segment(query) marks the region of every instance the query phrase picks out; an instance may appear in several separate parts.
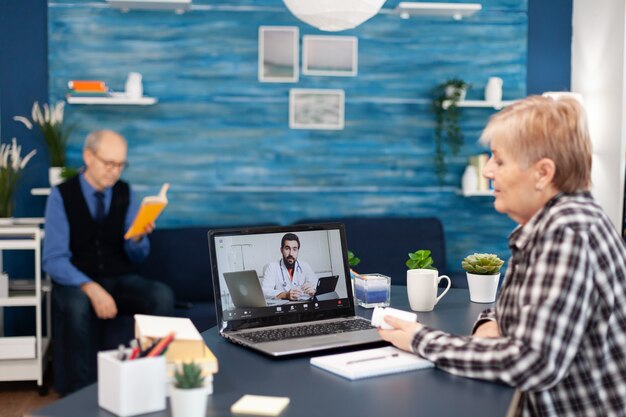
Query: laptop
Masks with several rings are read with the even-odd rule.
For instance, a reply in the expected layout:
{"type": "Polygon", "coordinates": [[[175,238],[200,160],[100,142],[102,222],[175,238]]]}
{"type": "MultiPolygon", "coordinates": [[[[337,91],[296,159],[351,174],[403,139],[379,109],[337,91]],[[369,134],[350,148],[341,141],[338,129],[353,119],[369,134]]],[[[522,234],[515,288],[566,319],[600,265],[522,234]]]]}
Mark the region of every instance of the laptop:
{"type": "Polygon", "coordinates": [[[228,288],[233,303],[237,308],[254,307],[266,307],[272,305],[283,304],[288,302],[288,300],[270,299],[266,300],[262,290],[259,278],[256,270],[243,270],[245,271],[227,272],[224,273],[224,278],[228,288]]]}
{"type": "MultiPolygon", "coordinates": [[[[376,329],[371,326],[370,320],[356,316],[347,256],[347,247],[344,226],[339,223],[318,224],[210,230],[208,236],[218,331],[220,335],[230,341],[272,356],[283,356],[350,346],[368,345],[382,342],[376,329]],[[230,288],[228,281],[234,281],[232,272],[244,270],[283,271],[277,267],[282,262],[281,240],[286,233],[296,234],[300,242],[297,258],[298,272],[311,271],[318,276],[324,276],[317,281],[322,292],[310,300],[294,301],[279,305],[262,305],[259,301],[255,306],[240,307],[234,295],[237,290],[230,288]],[[332,293],[332,299],[323,297],[332,293]]],[[[281,291],[280,282],[290,278],[276,274],[275,278],[264,275],[263,279],[275,279],[274,291],[281,291]]]]}

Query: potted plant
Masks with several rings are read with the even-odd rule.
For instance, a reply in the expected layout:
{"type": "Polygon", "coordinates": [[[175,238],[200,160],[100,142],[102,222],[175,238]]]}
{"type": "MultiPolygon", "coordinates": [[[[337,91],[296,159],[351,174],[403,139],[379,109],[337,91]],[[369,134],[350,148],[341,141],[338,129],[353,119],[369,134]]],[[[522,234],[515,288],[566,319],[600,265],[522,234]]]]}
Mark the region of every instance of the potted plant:
{"type": "Polygon", "coordinates": [[[357,257],[352,251],[348,250],[348,262],[351,267],[358,265],[360,262],[360,258],[357,257]]]}
{"type": "Polygon", "coordinates": [[[452,154],[457,156],[463,141],[463,137],[459,125],[460,109],[457,105],[458,102],[464,100],[466,92],[470,85],[461,79],[453,78],[435,87],[433,94],[432,108],[435,115],[435,129],[434,133],[435,147],[435,170],[440,184],[442,184],[447,169],[445,164],[444,149],[444,139],[452,154]]]}
{"type": "Polygon", "coordinates": [[[171,391],[170,397],[172,413],[173,417],[204,417],[206,413],[207,395],[207,391],[204,385],[205,378],[202,374],[202,368],[193,362],[188,363],[184,363],[175,371],[174,378],[174,385],[171,391]]]}
{"type": "Polygon", "coordinates": [[[73,128],[64,125],[64,109],[65,103],[60,101],[50,107],[46,102],[41,107],[38,102],[34,102],[31,113],[31,119],[23,116],[14,116],[14,120],[23,123],[30,130],[37,124],[42,134],[49,153],[50,162],[49,179],[50,185],[53,186],[58,184],[70,176],[69,172],[64,175],[62,170],[66,169],[66,147],[69,136],[73,128]]]}
{"type": "Polygon", "coordinates": [[[36,154],[36,150],[33,150],[23,157],[21,157],[21,146],[18,146],[15,138],[13,138],[11,144],[0,144],[0,218],[8,218],[12,216],[14,204],[13,197],[19,179],[22,171],[32,157],[36,154]]]}
{"type": "Polygon", "coordinates": [[[504,263],[496,254],[475,253],[464,258],[461,265],[466,272],[470,294],[470,301],[478,303],[491,303],[495,301],[500,274],[500,270],[504,263]]]}
{"type": "Polygon", "coordinates": [[[420,250],[408,254],[409,258],[405,263],[408,269],[424,269],[437,270],[433,265],[433,261],[430,250],[420,250]]]}

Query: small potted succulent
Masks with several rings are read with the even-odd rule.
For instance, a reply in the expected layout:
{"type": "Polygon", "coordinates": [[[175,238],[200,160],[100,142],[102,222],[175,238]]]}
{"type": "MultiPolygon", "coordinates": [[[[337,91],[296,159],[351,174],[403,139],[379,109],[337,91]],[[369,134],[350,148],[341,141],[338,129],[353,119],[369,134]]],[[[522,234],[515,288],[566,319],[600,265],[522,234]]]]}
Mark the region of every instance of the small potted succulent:
{"type": "Polygon", "coordinates": [[[470,294],[470,301],[478,303],[491,303],[495,301],[500,275],[500,270],[504,263],[496,254],[475,253],[464,258],[461,265],[466,272],[470,294]]]}
{"type": "Polygon", "coordinates": [[[207,397],[207,390],[204,385],[205,378],[202,374],[202,368],[193,362],[189,363],[184,363],[175,371],[173,385],[170,398],[173,417],[204,417],[206,413],[207,397]]]}

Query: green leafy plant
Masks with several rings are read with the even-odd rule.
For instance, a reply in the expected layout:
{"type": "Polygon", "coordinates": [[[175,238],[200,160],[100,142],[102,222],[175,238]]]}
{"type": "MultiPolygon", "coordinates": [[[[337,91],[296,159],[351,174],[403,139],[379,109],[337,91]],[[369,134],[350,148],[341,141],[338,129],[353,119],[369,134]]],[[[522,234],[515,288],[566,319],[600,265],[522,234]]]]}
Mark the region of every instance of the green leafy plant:
{"type": "Polygon", "coordinates": [[[36,150],[33,150],[23,157],[21,157],[21,146],[18,146],[15,138],[13,138],[11,144],[0,144],[0,217],[11,217],[13,210],[13,195],[17,187],[17,183],[21,175],[21,172],[25,167],[31,158],[36,154],[36,150]]]}
{"type": "Polygon", "coordinates": [[[444,141],[448,147],[452,155],[458,155],[463,142],[463,136],[459,124],[461,111],[457,104],[470,86],[471,85],[460,79],[453,78],[435,87],[433,91],[432,109],[435,115],[435,128],[434,132],[435,150],[435,171],[441,186],[447,170],[445,163],[444,141]]]}
{"type": "Polygon", "coordinates": [[[352,251],[348,250],[348,261],[350,266],[352,267],[358,265],[360,262],[360,258],[357,257],[352,251]]]}
{"type": "Polygon", "coordinates": [[[480,275],[495,275],[499,272],[504,263],[496,254],[475,253],[462,260],[462,268],[469,273],[480,275]]]}
{"type": "Polygon", "coordinates": [[[31,119],[24,116],[14,116],[14,120],[22,123],[31,131],[34,125],[38,125],[48,149],[51,167],[65,167],[66,161],[66,146],[73,127],[64,125],[63,121],[64,117],[64,102],[60,101],[55,104],[50,106],[45,102],[41,107],[38,102],[34,102],[31,113],[31,119]]]}
{"type": "Polygon", "coordinates": [[[420,250],[408,254],[409,258],[406,262],[406,266],[410,269],[436,269],[433,265],[433,261],[430,250],[420,250]]]}
{"type": "Polygon", "coordinates": [[[79,169],[71,167],[64,167],[61,172],[61,177],[65,180],[69,179],[79,174],[79,169]]]}
{"type": "Polygon", "coordinates": [[[205,377],[202,375],[202,371],[201,367],[193,362],[189,363],[183,363],[182,366],[176,369],[174,376],[174,384],[176,388],[183,389],[189,389],[200,388],[204,386],[204,381],[205,377]]]}

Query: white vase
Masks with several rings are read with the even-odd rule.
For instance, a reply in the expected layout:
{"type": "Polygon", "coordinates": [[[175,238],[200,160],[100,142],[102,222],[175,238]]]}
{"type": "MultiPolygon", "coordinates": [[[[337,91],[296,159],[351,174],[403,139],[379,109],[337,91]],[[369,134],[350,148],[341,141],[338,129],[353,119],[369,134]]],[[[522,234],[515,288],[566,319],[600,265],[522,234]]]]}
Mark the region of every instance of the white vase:
{"type": "Polygon", "coordinates": [[[125,93],[128,98],[141,98],[143,95],[142,77],[141,73],[135,72],[129,72],[125,85],[125,93]]]}
{"type": "Polygon", "coordinates": [[[205,387],[199,387],[201,388],[187,389],[172,388],[170,394],[170,400],[171,412],[173,417],[203,417],[206,415],[207,395],[207,391],[205,387]]]}
{"type": "Polygon", "coordinates": [[[500,103],[502,100],[502,94],[503,80],[498,77],[490,77],[486,85],[485,90],[485,101],[492,103],[500,103]]]}
{"type": "Polygon", "coordinates": [[[51,187],[57,186],[58,185],[64,181],[64,180],[61,175],[64,168],[60,167],[50,167],[49,170],[49,183],[51,187]]]}
{"type": "Polygon", "coordinates": [[[468,194],[476,192],[478,189],[478,180],[479,174],[475,166],[471,165],[467,165],[465,169],[462,178],[462,189],[464,194],[468,194]]]}
{"type": "Polygon", "coordinates": [[[498,285],[499,281],[500,273],[493,275],[479,275],[466,272],[470,296],[470,301],[477,303],[491,303],[495,302],[498,285]]]}

